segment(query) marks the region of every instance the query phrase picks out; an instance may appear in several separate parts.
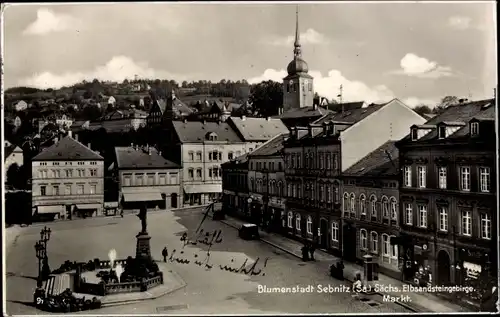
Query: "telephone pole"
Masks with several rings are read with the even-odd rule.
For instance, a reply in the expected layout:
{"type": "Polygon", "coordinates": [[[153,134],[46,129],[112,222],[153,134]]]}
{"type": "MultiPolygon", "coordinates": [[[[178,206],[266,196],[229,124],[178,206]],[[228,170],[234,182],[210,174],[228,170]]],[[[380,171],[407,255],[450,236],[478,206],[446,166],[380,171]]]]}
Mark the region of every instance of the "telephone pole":
{"type": "Polygon", "coordinates": [[[342,97],[343,87],[341,83],[339,90],[339,94],[337,96],[339,99],[339,103],[341,104],[342,110],[341,110],[343,114],[344,110],[344,106],[343,104],[342,97]]]}

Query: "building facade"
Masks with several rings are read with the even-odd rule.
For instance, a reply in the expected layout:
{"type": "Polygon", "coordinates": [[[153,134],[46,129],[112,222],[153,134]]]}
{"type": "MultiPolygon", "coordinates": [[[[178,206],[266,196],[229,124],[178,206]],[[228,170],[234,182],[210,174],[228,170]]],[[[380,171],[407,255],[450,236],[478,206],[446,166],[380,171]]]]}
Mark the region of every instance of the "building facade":
{"type": "Polygon", "coordinates": [[[325,125],[310,125],[306,128],[302,127],[293,128],[290,133],[290,137],[284,142],[285,173],[287,197],[286,204],[286,225],[288,234],[294,237],[306,239],[317,242],[321,248],[330,249],[336,254],[341,254],[341,243],[340,185],[340,161],[341,149],[338,131],[333,123],[325,125]]]}
{"type": "Polygon", "coordinates": [[[409,135],[397,143],[399,150],[402,169],[400,195],[401,243],[405,256],[405,278],[409,280],[424,279],[429,283],[440,285],[473,285],[477,289],[481,289],[496,278],[496,262],[498,245],[496,191],[496,162],[497,158],[495,122],[495,100],[482,100],[448,107],[442,114],[438,115],[422,125],[411,126],[409,135]],[[422,269],[431,273],[423,276],[422,269]]]}
{"type": "Polygon", "coordinates": [[[145,205],[151,209],[174,209],[182,207],[183,203],[182,194],[182,171],[180,165],[171,162],[162,157],[161,153],[152,147],[144,147],[115,147],[116,159],[116,171],[119,182],[119,201],[122,208],[130,210],[138,210],[145,205]]]}
{"type": "Polygon", "coordinates": [[[398,245],[391,244],[391,239],[399,236],[399,182],[399,158],[397,149],[394,141],[388,141],[380,147],[342,173],[342,210],[343,258],[351,262],[362,261],[364,255],[372,255],[374,263],[378,264],[378,271],[400,280],[401,276],[400,266],[404,263],[400,260],[398,245]]]}
{"type": "Polygon", "coordinates": [[[222,203],[222,207],[225,214],[236,216],[243,219],[250,219],[250,212],[248,206],[249,193],[248,182],[248,158],[247,153],[235,159],[221,164],[223,177],[222,184],[223,194],[222,203]]]}
{"type": "Polygon", "coordinates": [[[283,221],[286,217],[285,211],[286,195],[285,166],[283,156],[283,146],[284,142],[288,136],[288,132],[276,136],[248,155],[249,206],[249,215],[253,222],[261,225],[261,227],[268,228],[274,231],[280,231],[284,226],[283,221]]]}
{"type": "Polygon", "coordinates": [[[20,167],[24,164],[24,160],[23,151],[20,147],[10,143],[11,142],[5,141],[4,146],[4,179],[6,182],[11,180],[7,180],[7,172],[12,165],[15,164],[19,167],[20,167]]]}
{"type": "Polygon", "coordinates": [[[67,136],[35,156],[32,160],[32,206],[34,215],[48,215],[70,219],[76,215],[101,215],[104,201],[104,161],[103,157],[69,136],[67,136]]]}

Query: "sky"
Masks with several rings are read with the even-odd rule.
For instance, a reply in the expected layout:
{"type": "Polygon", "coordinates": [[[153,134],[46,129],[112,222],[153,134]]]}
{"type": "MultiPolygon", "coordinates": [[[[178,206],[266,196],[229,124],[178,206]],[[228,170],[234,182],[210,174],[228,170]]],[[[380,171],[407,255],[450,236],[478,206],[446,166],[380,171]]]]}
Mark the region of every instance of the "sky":
{"type": "MultiPolygon", "coordinates": [[[[147,3],[39,5],[8,5],[3,12],[4,87],[23,86],[54,88],[96,78],[102,80],[121,81],[127,78],[173,79],[177,81],[205,80],[218,81],[222,79],[238,80],[245,79],[252,83],[268,80],[282,81],[286,74],[286,67],[293,58],[293,40],[295,31],[296,3],[147,3]]],[[[402,3],[322,3],[306,2],[298,4],[302,56],[309,66],[309,74],[314,77],[314,91],[323,96],[337,99],[342,84],[342,101],[386,101],[396,97],[412,107],[421,103],[433,106],[443,97],[449,95],[472,99],[491,98],[496,84],[496,18],[494,1],[490,2],[402,3]]]]}

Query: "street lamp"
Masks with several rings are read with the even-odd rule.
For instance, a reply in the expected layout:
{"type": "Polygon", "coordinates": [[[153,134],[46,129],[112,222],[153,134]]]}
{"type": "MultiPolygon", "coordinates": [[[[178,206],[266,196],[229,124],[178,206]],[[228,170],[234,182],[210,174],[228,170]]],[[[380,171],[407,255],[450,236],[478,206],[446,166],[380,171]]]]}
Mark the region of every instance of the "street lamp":
{"type": "Polygon", "coordinates": [[[41,230],[40,234],[41,240],[44,244],[45,250],[47,247],[47,243],[50,239],[51,231],[51,229],[46,227],[46,226],[41,230]]]}
{"type": "Polygon", "coordinates": [[[46,249],[44,245],[43,241],[37,241],[34,247],[35,247],[36,252],[36,256],[38,260],[38,271],[37,286],[40,287],[42,286],[41,265],[41,261],[45,258],[46,254],[46,249]]]}

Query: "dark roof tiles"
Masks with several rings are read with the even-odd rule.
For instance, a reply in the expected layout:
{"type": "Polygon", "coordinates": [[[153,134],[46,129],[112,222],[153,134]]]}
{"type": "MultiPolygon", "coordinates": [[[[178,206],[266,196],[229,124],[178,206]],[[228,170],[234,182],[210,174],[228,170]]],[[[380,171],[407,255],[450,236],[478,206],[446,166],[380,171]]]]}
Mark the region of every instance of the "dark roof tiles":
{"type": "Polygon", "coordinates": [[[151,156],[147,149],[143,149],[141,148],[135,149],[131,147],[116,147],[115,149],[117,164],[118,168],[123,169],[137,169],[146,168],[169,169],[178,169],[181,167],[179,165],[168,160],[164,158],[158,153],[156,149],[151,148],[151,156]]]}
{"type": "Polygon", "coordinates": [[[285,133],[278,135],[262,145],[252,152],[248,154],[250,157],[259,156],[269,156],[278,154],[284,147],[284,142],[287,137],[288,137],[288,133],[285,133]]]}
{"type": "Polygon", "coordinates": [[[385,103],[383,104],[372,104],[364,108],[356,108],[348,111],[332,113],[326,116],[314,123],[321,124],[328,121],[335,121],[356,123],[362,120],[373,113],[379,110],[383,107],[389,103],[385,103]]]}
{"type": "Polygon", "coordinates": [[[174,121],[173,125],[177,135],[181,143],[199,143],[207,141],[206,135],[212,132],[217,135],[217,141],[221,142],[225,142],[236,143],[242,142],[236,133],[227,123],[207,122],[187,121],[189,122],[174,121]]]}
{"type": "Polygon", "coordinates": [[[47,160],[51,161],[64,160],[103,160],[103,157],[81,143],[71,137],[67,136],[48,148],[41,152],[32,159],[34,161],[42,161],[47,160]]]}
{"type": "Polygon", "coordinates": [[[267,141],[277,135],[288,132],[288,129],[280,119],[252,118],[247,118],[243,119],[238,117],[231,117],[230,119],[241,136],[245,141],[267,141]]]}
{"type": "Polygon", "coordinates": [[[343,174],[347,176],[368,177],[395,176],[398,174],[399,166],[399,152],[395,145],[395,141],[388,141],[364,157],[359,161],[347,169],[343,174]]]}

